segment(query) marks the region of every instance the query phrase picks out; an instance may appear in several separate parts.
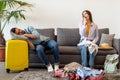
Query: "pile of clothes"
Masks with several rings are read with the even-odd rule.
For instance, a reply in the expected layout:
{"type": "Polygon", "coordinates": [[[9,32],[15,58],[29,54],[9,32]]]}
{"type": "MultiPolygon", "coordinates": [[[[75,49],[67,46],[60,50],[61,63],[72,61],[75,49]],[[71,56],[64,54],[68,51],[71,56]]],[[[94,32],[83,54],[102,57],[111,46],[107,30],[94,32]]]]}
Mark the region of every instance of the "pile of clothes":
{"type": "Polygon", "coordinates": [[[92,69],[88,67],[84,67],[79,64],[80,63],[73,62],[72,63],[65,65],[65,67],[60,69],[56,71],[54,76],[56,77],[63,78],[69,78],[69,80],[102,80],[102,79],[104,76],[104,71],[103,70],[93,69],[92,69]]]}

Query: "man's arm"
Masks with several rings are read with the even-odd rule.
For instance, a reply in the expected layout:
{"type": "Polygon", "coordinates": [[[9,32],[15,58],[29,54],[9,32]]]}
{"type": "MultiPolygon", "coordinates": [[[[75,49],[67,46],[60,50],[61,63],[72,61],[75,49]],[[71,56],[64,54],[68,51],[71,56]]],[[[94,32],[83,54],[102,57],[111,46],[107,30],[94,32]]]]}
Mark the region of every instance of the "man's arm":
{"type": "Polygon", "coordinates": [[[24,34],[24,36],[30,38],[34,39],[38,37],[34,34],[24,34]]]}
{"type": "Polygon", "coordinates": [[[35,47],[31,41],[29,40],[25,40],[28,42],[28,46],[32,49],[35,49],[35,47]]]}

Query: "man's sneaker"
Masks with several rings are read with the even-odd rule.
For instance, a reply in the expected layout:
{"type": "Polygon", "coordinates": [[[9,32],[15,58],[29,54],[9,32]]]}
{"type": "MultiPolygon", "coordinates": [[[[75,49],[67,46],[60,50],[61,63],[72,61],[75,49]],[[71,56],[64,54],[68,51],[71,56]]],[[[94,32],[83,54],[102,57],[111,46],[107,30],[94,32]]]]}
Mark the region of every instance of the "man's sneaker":
{"type": "Polygon", "coordinates": [[[48,72],[52,72],[53,70],[53,68],[51,64],[47,67],[48,72]]]}
{"type": "Polygon", "coordinates": [[[54,65],[54,69],[56,72],[59,68],[59,65],[54,65]]]}

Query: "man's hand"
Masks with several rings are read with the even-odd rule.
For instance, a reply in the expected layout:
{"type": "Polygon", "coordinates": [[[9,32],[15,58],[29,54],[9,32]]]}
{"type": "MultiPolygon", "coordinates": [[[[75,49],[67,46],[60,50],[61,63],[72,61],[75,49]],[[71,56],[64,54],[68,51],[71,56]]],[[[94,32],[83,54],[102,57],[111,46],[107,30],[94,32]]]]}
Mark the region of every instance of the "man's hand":
{"type": "Polygon", "coordinates": [[[24,34],[25,37],[32,38],[34,39],[38,37],[37,36],[33,34],[24,34]]]}

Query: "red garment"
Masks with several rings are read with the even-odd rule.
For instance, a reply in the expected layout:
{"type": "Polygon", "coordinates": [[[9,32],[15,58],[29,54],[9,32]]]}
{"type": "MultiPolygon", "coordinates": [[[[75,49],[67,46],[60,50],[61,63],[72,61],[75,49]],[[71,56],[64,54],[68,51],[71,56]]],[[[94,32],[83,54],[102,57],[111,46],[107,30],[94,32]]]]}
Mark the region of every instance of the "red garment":
{"type": "Polygon", "coordinates": [[[94,77],[92,76],[87,78],[87,80],[102,80],[104,76],[104,74],[100,74],[100,75],[94,77]]]}

